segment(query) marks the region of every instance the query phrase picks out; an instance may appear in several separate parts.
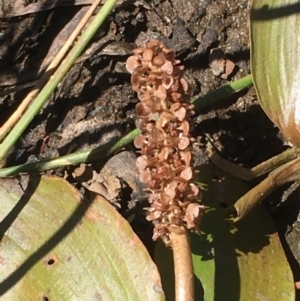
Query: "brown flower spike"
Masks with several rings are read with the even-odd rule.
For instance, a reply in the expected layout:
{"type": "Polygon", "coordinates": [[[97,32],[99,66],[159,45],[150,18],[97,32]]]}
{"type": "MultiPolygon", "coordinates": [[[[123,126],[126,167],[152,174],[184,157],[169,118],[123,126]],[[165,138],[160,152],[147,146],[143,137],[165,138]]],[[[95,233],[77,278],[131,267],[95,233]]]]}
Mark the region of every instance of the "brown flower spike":
{"type": "Polygon", "coordinates": [[[137,164],[140,174],[140,180],[147,185],[147,191],[149,195],[150,209],[149,207],[147,219],[155,224],[153,239],[155,240],[159,237],[169,240],[170,231],[176,231],[183,227],[189,229],[196,229],[202,217],[203,207],[196,202],[199,197],[199,191],[197,186],[191,182],[193,175],[193,170],[191,166],[191,138],[189,133],[190,127],[190,117],[193,113],[193,107],[188,101],[188,84],[183,78],[183,66],[177,65],[181,62],[176,60],[173,52],[164,43],[157,40],[152,40],[146,44],[146,48],[137,48],[133,50],[134,55],[127,58],[126,69],[132,74],[131,81],[132,86],[141,101],[136,105],[136,109],[142,134],[136,137],[134,143],[136,147],[140,149],[141,156],[137,158],[137,164]]]}

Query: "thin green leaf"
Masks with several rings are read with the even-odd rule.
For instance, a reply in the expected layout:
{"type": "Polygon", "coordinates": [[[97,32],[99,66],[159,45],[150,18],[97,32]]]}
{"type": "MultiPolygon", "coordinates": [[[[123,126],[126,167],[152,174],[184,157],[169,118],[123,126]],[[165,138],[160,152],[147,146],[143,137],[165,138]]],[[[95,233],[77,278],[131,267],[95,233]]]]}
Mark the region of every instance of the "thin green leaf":
{"type": "Polygon", "coordinates": [[[191,102],[195,107],[195,111],[198,113],[203,109],[209,105],[211,105],[221,100],[223,100],[246,88],[252,87],[253,83],[251,74],[246,76],[241,78],[217,89],[208,93],[205,95],[198,98],[192,100],[191,102]]]}
{"type": "Polygon", "coordinates": [[[43,88],[23,115],[18,122],[0,145],[0,162],[4,158],[15,143],[25,130],[30,123],[40,110],[54,90],[67,73],[71,68],[79,56],[97,31],[105,20],[116,4],[117,0],[107,0],[101,9],[98,13],[93,19],[86,29],[78,39],[78,40],[74,46],[63,61],[47,83],[43,88]]]}

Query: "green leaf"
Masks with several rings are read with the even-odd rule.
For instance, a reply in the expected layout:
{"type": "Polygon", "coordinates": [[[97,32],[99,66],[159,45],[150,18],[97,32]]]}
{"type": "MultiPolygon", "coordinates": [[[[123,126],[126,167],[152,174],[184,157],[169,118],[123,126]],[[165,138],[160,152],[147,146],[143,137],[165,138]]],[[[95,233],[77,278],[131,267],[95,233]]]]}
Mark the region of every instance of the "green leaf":
{"type": "Polygon", "coordinates": [[[252,0],[251,22],[251,64],[253,80],[261,106],[265,112],[275,125],[279,128],[286,139],[296,145],[300,145],[300,87],[299,83],[300,73],[300,57],[299,53],[300,45],[300,25],[299,2],[292,0],[252,0]]]}
{"type": "Polygon", "coordinates": [[[126,300],[145,300],[149,301],[164,300],[164,295],[161,287],[160,278],[156,267],[144,246],[134,233],[126,220],[106,201],[98,196],[90,199],[83,199],[79,192],[64,180],[55,177],[31,178],[29,184],[24,193],[16,181],[8,179],[1,182],[0,198],[1,202],[0,213],[0,231],[1,235],[0,256],[0,296],[2,301],[55,300],[64,301],[103,300],[107,301],[126,300]]]}
{"type": "MultiPolygon", "coordinates": [[[[190,234],[195,277],[196,301],[225,301],[259,301],[263,300],[282,301],[295,301],[295,296],[293,276],[281,245],[272,220],[261,204],[257,207],[239,223],[232,225],[225,221],[223,217],[223,205],[233,204],[235,200],[246,192],[247,188],[242,181],[227,174],[212,165],[201,165],[198,181],[206,184],[208,189],[203,192],[203,202],[207,207],[200,227],[203,234],[199,235],[194,233],[190,234]]],[[[155,252],[155,260],[159,268],[162,278],[163,287],[168,301],[174,300],[173,291],[173,272],[171,251],[160,242],[157,246],[155,252]]]]}

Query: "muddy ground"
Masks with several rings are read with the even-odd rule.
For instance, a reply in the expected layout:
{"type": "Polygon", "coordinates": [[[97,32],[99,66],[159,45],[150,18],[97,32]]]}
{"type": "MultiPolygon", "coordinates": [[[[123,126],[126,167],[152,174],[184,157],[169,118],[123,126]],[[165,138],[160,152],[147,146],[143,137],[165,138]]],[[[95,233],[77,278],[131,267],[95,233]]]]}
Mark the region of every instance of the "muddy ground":
{"type": "MultiPolygon", "coordinates": [[[[125,62],[134,47],[143,45],[147,41],[154,38],[162,40],[176,51],[176,55],[186,67],[186,79],[190,83],[193,99],[250,73],[249,29],[248,29],[250,1],[244,0],[236,1],[188,0],[183,2],[178,0],[150,1],[137,0],[120,3],[96,35],[87,51],[83,54],[19,140],[3,164],[7,166],[38,161],[96,147],[124,134],[135,127],[136,116],[134,109],[137,99],[130,86],[130,76],[125,69],[125,62]],[[219,69],[219,65],[214,63],[213,49],[217,49],[214,53],[231,64],[233,70],[227,72],[219,69]]],[[[0,89],[0,126],[12,114],[69,36],[88,7],[77,5],[79,1],[57,1],[62,4],[48,11],[47,0],[42,5],[34,1],[10,1],[0,2],[0,89]]],[[[281,152],[287,148],[280,134],[265,115],[258,103],[254,89],[250,88],[203,110],[194,120],[195,124],[193,134],[196,139],[194,146],[195,164],[207,162],[206,147],[208,141],[212,142],[223,158],[245,167],[252,167],[281,152]]],[[[116,175],[114,162],[107,166],[107,173],[99,174],[100,163],[82,167],[86,173],[94,173],[94,177],[80,181],[80,171],[74,167],[52,171],[61,176],[65,176],[81,190],[88,188],[100,178],[104,185],[95,188],[118,206],[124,215],[134,212],[140,217],[136,219],[136,230],[143,240],[150,242],[152,229],[144,230],[146,226],[141,208],[142,201],[132,202],[132,193],[136,193],[135,201],[143,199],[137,184],[130,185],[128,179],[120,183],[121,175],[116,175]],[[121,202],[120,195],[125,196],[130,202],[121,202]]],[[[299,194],[297,190],[283,205],[278,206],[282,190],[270,196],[265,202],[276,223],[297,282],[300,280],[299,226],[299,194]]],[[[127,148],[129,152],[124,160],[134,169],[134,150],[132,146],[127,148]]],[[[249,185],[257,184],[259,180],[253,180],[249,185]]]]}

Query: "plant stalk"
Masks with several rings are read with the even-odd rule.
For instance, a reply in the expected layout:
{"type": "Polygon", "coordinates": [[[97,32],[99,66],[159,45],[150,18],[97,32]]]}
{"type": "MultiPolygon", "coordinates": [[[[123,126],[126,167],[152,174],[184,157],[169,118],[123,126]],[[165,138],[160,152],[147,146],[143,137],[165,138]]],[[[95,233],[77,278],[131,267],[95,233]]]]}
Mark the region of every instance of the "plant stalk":
{"type": "Polygon", "coordinates": [[[41,91],[18,122],[10,132],[5,139],[0,145],[0,161],[2,161],[6,155],[28,126],[34,117],[38,113],[49,97],[54,90],[70,69],[73,65],[76,60],[82,52],[95,33],[104,21],[115,5],[118,0],[107,0],[98,14],[95,17],[91,23],[84,32],[79,38],[77,42],[72,49],[68,54],[54,74],[41,91]]]}
{"type": "Polygon", "coordinates": [[[239,199],[238,199],[234,205],[229,207],[225,209],[224,214],[225,219],[232,222],[237,222],[245,216],[260,202],[272,192],[279,187],[289,182],[299,181],[300,177],[300,157],[295,159],[279,167],[270,173],[266,179],[265,179],[256,186],[249,191],[239,199]]]}
{"type": "MultiPolygon", "coordinates": [[[[83,152],[79,152],[72,154],[45,161],[33,163],[28,163],[21,165],[0,169],[0,177],[4,177],[16,175],[19,173],[24,173],[36,171],[37,172],[78,164],[85,162],[91,162],[95,159],[103,158],[108,155],[112,153],[112,152],[105,153],[105,146],[101,146],[101,147],[83,152]]],[[[243,88],[246,88],[250,83],[251,75],[250,75],[237,81],[209,93],[204,96],[197,99],[190,101],[201,109],[210,104],[210,100],[214,103],[216,101],[213,96],[216,92],[224,98],[229,95],[220,93],[225,90],[235,91],[238,87],[238,91],[243,88]]],[[[133,141],[136,136],[140,133],[140,129],[136,129],[131,132],[123,137],[116,145],[120,144],[122,148],[127,144],[133,141]]],[[[4,141],[0,146],[0,160],[5,156],[7,152],[13,144],[8,140],[11,135],[9,134],[4,141]]],[[[111,150],[118,150],[119,148],[118,146],[114,146],[111,150]]],[[[32,105],[31,111],[34,111],[33,104],[32,105]]],[[[220,100],[223,98],[220,97],[216,99],[220,100]]],[[[34,113],[38,113],[35,110],[34,113]]],[[[41,92],[38,96],[40,97],[41,92]]],[[[18,122],[17,126],[20,124],[18,122]]]]}
{"type": "Polygon", "coordinates": [[[40,162],[28,163],[16,166],[0,169],[0,177],[5,177],[12,176],[16,175],[20,173],[37,172],[69,166],[79,164],[85,162],[90,162],[103,159],[124,147],[126,145],[132,142],[137,135],[141,133],[139,129],[135,129],[126,135],[120,138],[114,140],[104,145],[102,145],[92,150],[81,152],[74,153],[53,159],[47,160],[40,162]]]}
{"type": "Polygon", "coordinates": [[[86,13],[73,32],[66,42],[57,54],[56,56],[50,64],[46,69],[43,75],[40,79],[36,84],[32,91],[28,94],[15,111],[0,129],[0,141],[2,141],[9,131],[14,125],[27,108],[33,99],[37,94],[41,88],[45,85],[57,67],[59,65],[69,49],[76,40],[78,36],[99,4],[103,0],[95,0],[94,2],[86,13]]]}
{"type": "Polygon", "coordinates": [[[207,147],[207,150],[209,158],[214,164],[222,170],[236,177],[240,178],[244,180],[251,180],[255,178],[265,174],[293,160],[299,156],[300,152],[300,148],[295,148],[289,149],[265,161],[250,169],[242,167],[222,158],[216,151],[210,142],[207,147]]]}
{"type": "Polygon", "coordinates": [[[219,88],[205,95],[195,99],[190,102],[193,103],[195,107],[195,111],[198,112],[209,105],[211,105],[223,99],[225,99],[238,92],[242,90],[243,89],[251,87],[253,84],[252,78],[251,74],[250,74],[233,82],[229,84],[219,88]]]}
{"type": "Polygon", "coordinates": [[[188,231],[185,227],[180,228],[180,232],[178,228],[174,229],[175,230],[170,229],[170,233],[172,245],[173,253],[174,268],[175,280],[175,301],[194,301],[194,279],[192,259],[192,254],[190,246],[188,231]]]}

